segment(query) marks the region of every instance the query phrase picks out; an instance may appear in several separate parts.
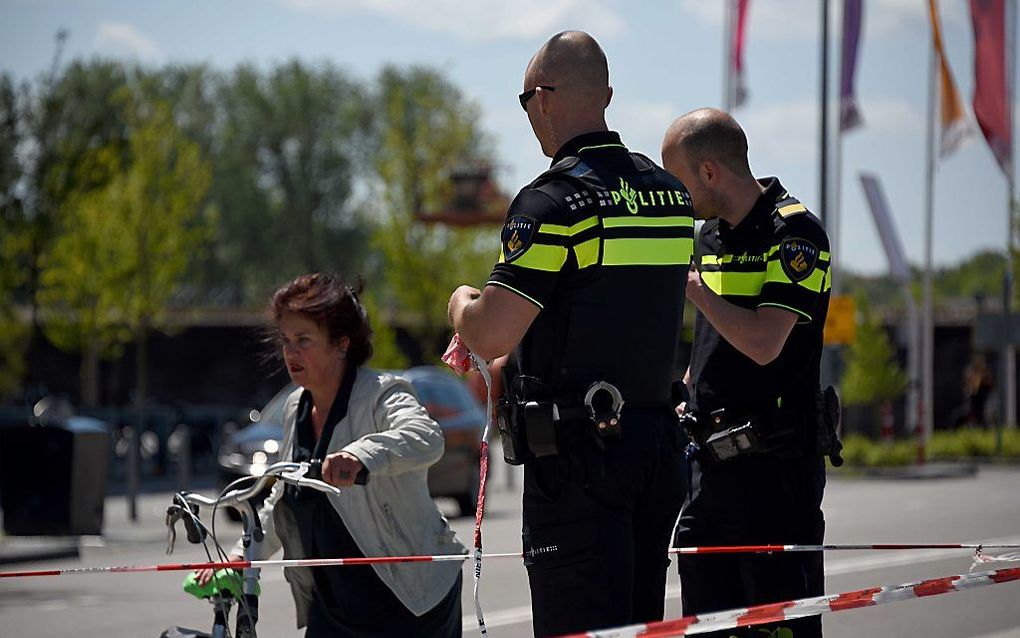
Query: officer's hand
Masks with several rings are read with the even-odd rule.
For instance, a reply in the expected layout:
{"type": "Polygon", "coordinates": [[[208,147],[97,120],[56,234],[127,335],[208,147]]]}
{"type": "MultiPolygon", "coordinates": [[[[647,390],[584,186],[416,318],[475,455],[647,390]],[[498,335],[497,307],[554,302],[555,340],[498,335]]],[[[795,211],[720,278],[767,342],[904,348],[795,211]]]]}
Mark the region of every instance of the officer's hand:
{"type": "Polygon", "coordinates": [[[677,415],[682,417],[685,414],[687,402],[682,402],[675,406],[675,411],[677,415]]]}
{"type": "Polygon", "coordinates": [[[359,472],[363,469],[363,465],[357,457],[345,450],[327,455],[323,462],[322,469],[322,476],[324,481],[337,487],[349,487],[353,485],[359,472]]]}
{"type": "MultiPolygon", "coordinates": [[[[216,570],[209,568],[205,569],[199,570],[196,573],[196,578],[200,586],[203,586],[213,579],[213,575],[216,570]]],[[[243,560],[243,557],[235,554],[228,556],[228,560],[230,562],[243,560]]]]}
{"type": "Polygon", "coordinates": [[[700,273],[692,262],[689,270],[685,294],[687,299],[696,305],[695,306],[702,310],[706,295],[705,287],[701,278],[700,273]]]}
{"type": "Polygon", "coordinates": [[[460,285],[451,295],[448,305],[448,321],[451,326],[456,326],[455,319],[457,315],[465,305],[471,301],[480,297],[482,293],[476,288],[465,285],[460,285]]]}

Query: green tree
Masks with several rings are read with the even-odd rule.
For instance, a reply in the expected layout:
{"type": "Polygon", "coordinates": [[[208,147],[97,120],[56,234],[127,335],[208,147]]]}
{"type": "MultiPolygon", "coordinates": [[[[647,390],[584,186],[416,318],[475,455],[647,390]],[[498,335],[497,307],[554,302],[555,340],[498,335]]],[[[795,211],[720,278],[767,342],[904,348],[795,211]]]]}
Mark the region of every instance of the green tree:
{"type": "Polygon", "coordinates": [[[23,283],[23,272],[17,266],[17,258],[23,252],[24,238],[22,201],[18,191],[23,175],[22,167],[17,158],[22,136],[20,112],[17,91],[12,78],[4,73],[0,78],[0,397],[15,393],[18,389],[25,371],[25,355],[28,331],[25,325],[19,319],[14,301],[16,291],[23,283]]]}
{"type": "Polygon", "coordinates": [[[361,84],[330,64],[312,66],[293,60],[263,73],[252,66],[241,66],[222,80],[215,96],[223,121],[215,133],[213,158],[215,178],[210,196],[222,214],[214,247],[204,265],[207,285],[231,289],[234,300],[261,304],[276,284],[304,272],[320,270],[359,271],[365,257],[367,240],[355,190],[355,180],[367,174],[362,157],[367,153],[370,116],[361,84]]]}
{"type": "Polygon", "coordinates": [[[903,394],[908,382],[906,375],[895,360],[895,353],[889,337],[864,300],[858,298],[858,317],[855,342],[848,349],[846,357],[846,369],[841,384],[841,399],[847,405],[874,405],[881,401],[894,399],[903,394]]]}
{"type": "Polygon", "coordinates": [[[62,231],[44,257],[42,301],[46,304],[46,336],[63,349],[85,351],[82,373],[86,402],[94,403],[98,395],[94,379],[99,355],[115,353],[117,346],[132,340],[137,344],[137,395],[142,401],[147,393],[147,340],[150,329],[163,321],[168,302],[180,283],[190,255],[199,253],[208,233],[206,219],[201,215],[203,202],[211,180],[211,169],[196,145],[179,132],[165,103],[140,103],[127,96],[128,151],[125,163],[117,146],[107,146],[87,155],[81,166],[105,178],[102,186],[71,193],[61,211],[62,231]]]}
{"type": "Polygon", "coordinates": [[[481,155],[482,137],[478,127],[478,111],[438,72],[423,68],[399,69],[390,67],[383,70],[378,80],[377,113],[378,152],[375,161],[385,209],[380,211],[372,243],[383,256],[382,270],[389,294],[387,301],[425,350],[425,359],[439,358],[448,332],[446,309],[449,296],[456,285],[468,282],[481,283],[496,259],[498,244],[495,229],[461,229],[418,221],[416,214],[426,209],[442,207],[452,196],[451,170],[481,155]]]}

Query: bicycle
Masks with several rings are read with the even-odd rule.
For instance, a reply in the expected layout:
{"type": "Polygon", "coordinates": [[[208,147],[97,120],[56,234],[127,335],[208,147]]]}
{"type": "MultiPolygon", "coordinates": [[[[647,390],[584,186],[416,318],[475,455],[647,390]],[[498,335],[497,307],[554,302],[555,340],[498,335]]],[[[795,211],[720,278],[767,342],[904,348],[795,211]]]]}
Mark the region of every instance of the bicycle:
{"type": "MultiPolygon", "coordinates": [[[[183,521],[188,542],[194,544],[203,544],[210,562],[214,562],[207,544],[207,538],[212,538],[219,559],[225,561],[227,556],[215,536],[215,512],[218,507],[231,507],[241,515],[244,558],[248,562],[255,558],[257,548],[265,537],[253,498],[278,479],[295,486],[306,487],[329,494],[340,494],[340,489],[321,480],[321,462],[277,462],[267,468],[261,476],[243,477],[226,486],[217,498],[209,498],[192,492],[180,492],[175,494],[166,514],[167,537],[167,555],[172,553],[176,538],[176,522],[183,521]],[[206,527],[198,516],[201,507],[212,508],[213,523],[211,529],[206,527]],[[243,489],[235,487],[246,481],[252,481],[252,485],[243,489]]],[[[172,626],[164,631],[160,638],[231,638],[228,627],[231,608],[235,599],[239,605],[236,619],[235,638],[257,638],[258,605],[260,568],[245,567],[240,578],[231,570],[218,570],[211,581],[204,586],[199,586],[192,573],[185,582],[185,591],[197,597],[209,600],[215,609],[211,635],[197,630],[172,626]]]]}

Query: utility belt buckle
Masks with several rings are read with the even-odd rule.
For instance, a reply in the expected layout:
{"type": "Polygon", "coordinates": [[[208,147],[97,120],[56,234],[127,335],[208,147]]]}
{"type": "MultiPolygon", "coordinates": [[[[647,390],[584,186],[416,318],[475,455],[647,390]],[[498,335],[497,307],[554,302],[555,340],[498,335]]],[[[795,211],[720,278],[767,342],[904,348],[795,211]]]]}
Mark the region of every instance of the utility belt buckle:
{"type": "Polygon", "coordinates": [[[592,384],[588,389],[584,398],[584,404],[599,436],[604,439],[616,439],[622,435],[621,420],[621,413],[624,402],[622,395],[617,387],[610,383],[603,381],[599,381],[592,384]]]}
{"type": "Polygon", "coordinates": [[[737,457],[764,451],[764,445],[751,420],[728,428],[724,427],[726,423],[725,408],[711,412],[710,419],[713,429],[722,427],[724,428],[710,434],[701,447],[707,450],[714,460],[720,462],[726,461],[737,457]]]}

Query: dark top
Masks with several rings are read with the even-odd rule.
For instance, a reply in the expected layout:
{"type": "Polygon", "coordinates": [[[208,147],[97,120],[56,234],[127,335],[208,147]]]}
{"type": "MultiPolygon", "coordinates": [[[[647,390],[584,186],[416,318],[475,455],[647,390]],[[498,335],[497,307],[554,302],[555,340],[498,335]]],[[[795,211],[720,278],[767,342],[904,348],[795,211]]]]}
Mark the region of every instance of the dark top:
{"type": "Polygon", "coordinates": [[[698,249],[702,282],[727,301],[744,308],[779,307],[798,314],[798,320],[778,357],[766,366],[759,365],[728,343],[699,311],[696,319],[690,369],[694,389],[693,408],[706,413],[721,408],[743,414],[750,414],[782,404],[805,402],[818,387],[823,328],[827,314],[830,286],[829,267],[830,259],[828,238],[819,220],[787,192],[775,177],[759,180],[765,189],[746,217],[735,228],[719,218],[707,221],[700,232],[698,249]]]}
{"type": "MultiPolygon", "coordinates": [[[[377,575],[371,566],[312,567],[315,585],[306,638],[343,636],[358,637],[409,636],[413,635],[446,636],[460,635],[459,578],[450,594],[434,608],[419,618],[409,611],[377,575]],[[451,616],[455,616],[456,632],[453,628],[451,616]]],[[[283,496],[296,518],[305,555],[310,558],[331,558],[364,557],[343,521],[326,495],[315,490],[288,485],[283,496]]],[[[356,377],[356,369],[351,369],[345,375],[319,438],[316,442],[311,416],[312,400],[310,392],[304,390],[299,401],[296,422],[295,462],[324,458],[336,426],[347,414],[351,391],[356,377]]],[[[359,486],[348,489],[365,489],[359,486]]]]}
{"type": "Polygon", "coordinates": [[[504,287],[533,303],[541,310],[517,349],[521,373],[544,381],[544,392],[553,396],[584,391],[592,382],[602,380],[615,384],[630,405],[667,402],[674,369],[684,298],[686,275],[693,251],[693,219],[690,197],[684,184],[645,157],[627,150],[616,132],[597,132],[578,136],[563,146],[554,158],[552,168],[518,193],[508,211],[501,238],[501,255],[487,284],[504,287]]]}

